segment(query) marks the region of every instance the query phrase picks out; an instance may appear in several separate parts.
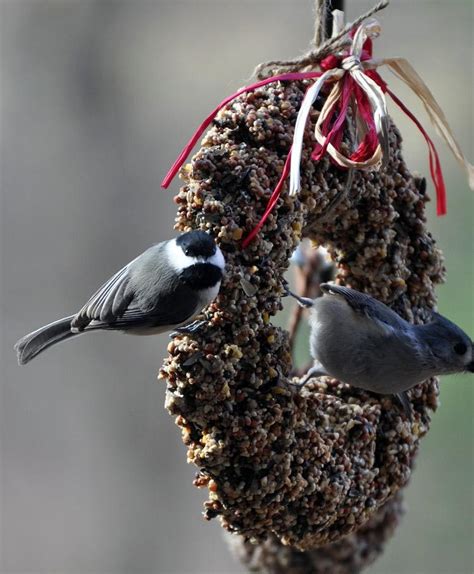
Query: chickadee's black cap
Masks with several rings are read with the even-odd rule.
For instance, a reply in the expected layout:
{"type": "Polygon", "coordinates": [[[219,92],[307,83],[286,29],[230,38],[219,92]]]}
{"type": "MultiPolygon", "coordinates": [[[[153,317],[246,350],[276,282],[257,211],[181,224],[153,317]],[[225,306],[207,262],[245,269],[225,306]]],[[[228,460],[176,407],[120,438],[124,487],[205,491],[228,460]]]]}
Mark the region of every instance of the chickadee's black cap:
{"type": "Polygon", "coordinates": [[[210,257],[216,253],[216,245],[213,238],[208,234],[201,230],[192,230],[194,231],[187,232],[180,235],[176,238],[176,243],[183,251],[185,255],[193,257],[210,257]]]}

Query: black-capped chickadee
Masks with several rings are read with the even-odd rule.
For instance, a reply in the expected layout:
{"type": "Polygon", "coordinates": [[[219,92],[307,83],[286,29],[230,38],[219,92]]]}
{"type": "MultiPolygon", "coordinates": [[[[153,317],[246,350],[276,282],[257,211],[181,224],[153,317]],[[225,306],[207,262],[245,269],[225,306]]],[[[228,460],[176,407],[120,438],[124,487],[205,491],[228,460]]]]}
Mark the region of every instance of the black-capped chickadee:
{"type": "Polygon", "coordinates": [[[52,345],[85,332],[100,330],[116,330],[134,334],[156,334],[179,328],[193,320],[218,294],[225,265],[223,254],[210,235],[200,230],[182,233],[176,238],[154,245],[120,270],[97,291],[77,314],[58,320],[27,335],[15,344],[19,365],[24,364],[52,345]]]}
{"type": "Polygon", "coordinates": [[[474,360],[473,343],[466,333],[443,316],[433,313],[431,322],[423,325],[411,325],[387,306],[368,295],[346,287],[332,284],[320,284],[323,296],[314,300],[299,297],[290,292],[301,304],[311,308],[309,321],[311,329],[310,350],[315,363],[300,384],[305,385],[311,377],[330,376],[355,387],[381,394],[393,394],[397,395],[405,409],[409,411],[409,402],[404,392],[431,377],[469,371],[474,373],[474,360]]]}

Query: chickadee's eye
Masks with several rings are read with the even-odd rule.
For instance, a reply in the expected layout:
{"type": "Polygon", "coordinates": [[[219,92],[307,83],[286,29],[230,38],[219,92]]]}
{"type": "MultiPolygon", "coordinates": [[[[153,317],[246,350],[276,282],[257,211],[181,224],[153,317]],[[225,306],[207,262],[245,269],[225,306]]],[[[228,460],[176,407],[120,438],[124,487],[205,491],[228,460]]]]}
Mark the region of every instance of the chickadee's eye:
{"type": "Polygon", "coordinates": [[[458,343],[454,345],[453,349],[457,355],[464,355],[467,351],[467,346],[463,343],[458,343]]]}

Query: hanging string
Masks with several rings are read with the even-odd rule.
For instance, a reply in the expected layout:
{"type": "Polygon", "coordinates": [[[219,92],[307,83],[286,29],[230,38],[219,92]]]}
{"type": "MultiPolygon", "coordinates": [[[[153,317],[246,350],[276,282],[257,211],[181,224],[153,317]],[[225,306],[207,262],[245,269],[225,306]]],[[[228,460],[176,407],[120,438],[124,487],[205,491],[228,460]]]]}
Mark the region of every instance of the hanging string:
{"type": "MultiPolygon", "coordinates": [[[[348,33],[359,26],[363,21],[387,7],[389,4],[389,0],[382,0],[372,8],[352,22],[347,24],[340,32],[323,42],[323,43],[300,57],[287,60],[274,60],[261,63],[254,69],[253,76],[258,79],[262,79],[274,75],[283,73],[289,70],[295,71],[303,70],[307,67],[314,68],[321,61],[330,55],[335,54],[347,47],[351,44],[351,38],[347,37],[348,33]]],[[[315,32],[315,39],[317,35],[315,32]]]]}
{"type": "Polygon", "coordinates": [[[315,21],[313,43],[313,47],[318,48],[326,39],[326,24],[328,17],[328,9],[327,0],[315,0],[315,21]]]}
{"type": "MultiPolygon", "coordinates": [[[[317,80],[307,88],[297,117],[293,142],[288,152],[280,178],[260,220],[243,242],[243,248],[247,247],[259,232],[279,199],[286,178],[290,175],[290,194],[294,195],[300,191],[300,171],[304,131],[315,100],[323,87],[329,91],[318,117],[315,128],[316,144],[311,156],[317,162],[327,152],[333,162],[345,169],[379,167],[389,159],[389,119],[385,96],[387,92],[394,101],[415,124],[424,136],[428,146],[430,169],[436,190],[438,215],[446,214],[446,191],[439,159],[435,146],[419,121],[387,86],[376,70],[379,66],[386,65],[413,90],[423,103],[431,120],[468,174],[470,186],[474,188],[474,168],[468,163],[452,133],[443,112],[424,82],[406,60],[399,58],[376,60],[372,59],[372,39],[379,35],[380,27],[377,21],[371,19],[356,27],[358,23],[387,5],[389,1],[382,1],[353,23],[343,27],[343,12],[333,11],[334,21],[333,36],[321,46],[330,46],[333,52],[317,63],[321,71],[289,71],[265,78],[249,86],[242,88],[221,102],[200,125],[163,180],[162,187],[168,187],[199,139],[222,108],[239,96],[274,82],[306,80],[317,80]],[[349,108],[355,125],[365,125],[361,140],[348,156],[344,154],[341,147],[344,131],[348,126],[349,108]],[[340,52],[337,47],[349,45],[351,49],[340,52]]],[[[268,62],[261,65],[261,70],[276,63],[282,70],[291,65],[294,70],[306,63],[307,55],[302,58],[285,62],[268,62]]],[[[324,7],[322,0],[317,0],[315,38],[322,37],[321,24],[324,7]]],[[[312,56],[317,53],[319,58],[323,51],[311,51],[312,56]]]]}

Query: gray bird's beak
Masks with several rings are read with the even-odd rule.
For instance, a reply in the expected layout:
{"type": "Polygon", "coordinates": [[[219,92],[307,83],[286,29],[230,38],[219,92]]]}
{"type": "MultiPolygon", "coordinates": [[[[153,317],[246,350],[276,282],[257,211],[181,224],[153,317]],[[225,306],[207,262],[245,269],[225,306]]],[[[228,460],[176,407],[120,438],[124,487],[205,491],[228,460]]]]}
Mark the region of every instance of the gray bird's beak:
{"type": "Polygon", "coordinates": [[[474,342],[472,342],[471,345],[472,350],[471,355],[471,361],[467,366],[467,371],[474,373],[474,342]]]}

